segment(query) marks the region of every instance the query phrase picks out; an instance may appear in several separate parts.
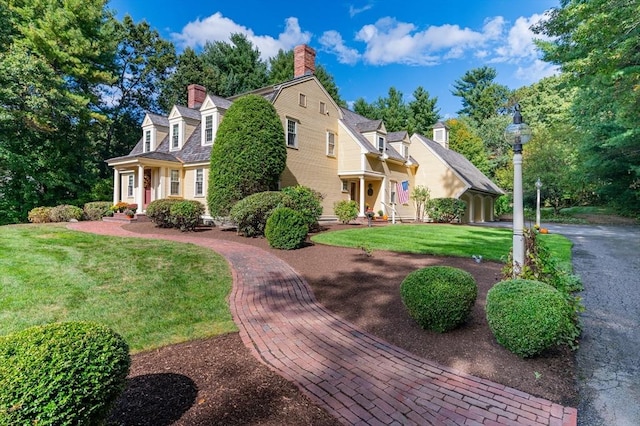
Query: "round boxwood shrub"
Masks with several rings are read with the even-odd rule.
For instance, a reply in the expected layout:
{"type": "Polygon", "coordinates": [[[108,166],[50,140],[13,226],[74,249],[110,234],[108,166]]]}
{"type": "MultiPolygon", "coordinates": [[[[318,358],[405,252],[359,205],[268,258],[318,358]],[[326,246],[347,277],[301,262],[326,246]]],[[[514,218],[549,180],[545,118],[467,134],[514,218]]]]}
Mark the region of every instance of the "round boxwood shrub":
{"type": "Polygon", "coordinates": [[[183,201],[178,199],[159,199],[153,201],[147,205],[146,212],[147,218],[153,222],[157,227],[164,228],[171,228],[173,225],[170,212],[172,205],[181,201],[183,201]]]}
{"type": "Polygon", "coordinates": [[[427,214],[434,222],[443,223],[450,223],[456,221],[460,221],[466,208],[466,203],[462,200],[451,198],[436,198],[428,200],[426,207],[427,214]]]}
{"type": "Polygon", "coordinates": [[[418,322],[423,328],[442,333],[453,329],[466,320],[475,302],[477,295],[477,285],[472,275],[465,271],[457,268],[446,266],[436,266],[419,269],[409,274],[403,281],[400,288],[402,300],[412,318],[418,322]]]}
{"type": "Polygon", "coordinates": [[[487,295],[486,304],[486,315],[489,326],[499,344],[520,357],[530,357],[538,354],[550,347],[558,344],[567,343],[567,337],[571,335],[574,326],[571,320],[571,310],[564,295],[548,284],[533,280],[515,279],[500,282],[490,289],[487,295]]]}
{"type": "Polygon", "coordinates": [[[170,219],[173,226],[179,229],[183,232],[195,230],[200,222],[201,218],[205,211],[205,208],[203,204],[194,200],[183,200],[171,205],[170,210],[170,219]]]}
{"type": "Polygon", "coordinates": [[[294,210],[287,207],[277,207],[268,218],[265,230],[265,235],[271,247],[281,249],[289,250],[301,247],[305,240],[308,233],[308,225],[303,215],[294,210]]]}
{"type": "Polygon", "coordinates": [[[80,322],[66,322],[34,327],[8,335],[0,337],[0,425],[36,424],[41,425],[83,424],[87,425],[102,424],[116,400],[125,387],[130,364],[128,346],[120,336],[106,327],[96,323],[80,322]]]}
{"type": "Polygon", "coordinates": [[[237,226],[238,233],[247,237],[255,237],[264,235],[267,219],[275,208],[283,205],[286,196],[282,192],[276,191],[267,191],[250,195],[239,201],[230,209],[230,218],[237,226]]]}

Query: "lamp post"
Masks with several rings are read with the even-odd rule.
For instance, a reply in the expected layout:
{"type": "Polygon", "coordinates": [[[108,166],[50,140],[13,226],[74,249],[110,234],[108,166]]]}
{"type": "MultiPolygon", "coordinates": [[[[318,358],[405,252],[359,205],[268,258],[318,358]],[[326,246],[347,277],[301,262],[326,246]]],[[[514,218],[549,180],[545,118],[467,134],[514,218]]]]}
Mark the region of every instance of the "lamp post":
{"type": "Polygon", "coordinates": [[[537,190],[536,205],[536,228],[539,229],[540,227],[540,192],[542,185],[540,178],[538,178],[535,184],[537,190]]]}
{"type": "Polygon", "coordinates": [[[516,278],[520,273],[524,264],[525,252],[524,229],[523,193],[522,178],[522,145],[527,143],[531,137],[531,131],[528,125],[522,122],[522,118],[519,104],[515,104],[514,110],[513,123],[507,126],[504,134],[505,138],[513,147],[514,154],[513,158],[514,170],[513,197],[513,277],[516,278]]]}

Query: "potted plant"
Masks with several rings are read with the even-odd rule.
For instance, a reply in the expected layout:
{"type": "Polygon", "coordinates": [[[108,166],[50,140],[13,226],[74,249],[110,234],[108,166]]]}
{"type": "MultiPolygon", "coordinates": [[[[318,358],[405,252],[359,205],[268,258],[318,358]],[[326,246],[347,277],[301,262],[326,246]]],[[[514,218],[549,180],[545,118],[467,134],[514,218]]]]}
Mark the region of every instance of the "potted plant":
{"type": "Polygon", "coordinates": [[[134,211],[130,209],[126,209],[124,212],[125,216],[130,219],[134,217],[135,213],[134,211]]]}

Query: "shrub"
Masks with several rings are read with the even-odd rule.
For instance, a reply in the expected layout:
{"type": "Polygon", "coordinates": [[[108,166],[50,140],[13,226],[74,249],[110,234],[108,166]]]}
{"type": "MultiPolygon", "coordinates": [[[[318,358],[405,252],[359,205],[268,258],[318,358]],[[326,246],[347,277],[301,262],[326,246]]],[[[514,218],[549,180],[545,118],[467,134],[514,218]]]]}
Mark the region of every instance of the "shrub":
{"type": "Polygon", "coordinates": [[[50,215],[52,208],[50,207],[36,207],[29,211],[28,218],[29,222],[36,223],[46,223],[51,222],[51,215],[50,215]]]}
{"type": "Polygon", "coordinates": [[[81,220],[83,215],[83,210],[77,206],[67,205],[60,205],[51,209],[50,214],[50,218],[52,222],[67,222],[73,219],[77,220],[81,220]]]}
{"type": "Polygon", "coordinates": [[[178,199],[159,199],[153,201],[149,203],[146,209],[146,216],[157,226],[161,228],[169,228],[173,226],[170,214],[171,206],[176,203],[182,201],[178,199]]]}
{"type": "Polygon", "coordinates": [[[272,191],[268,191],[250,195],[236,203],[231,209],[230,214],[231,220],[237,224],[238,233],[248,237],[255,237],[264,235],[267,220],[272,211],[277,207],[283,205],[285,200],[285,196],[282,192],[272,191]]]}
{"type": "Polygon", "coordinates": [[[358,207],[355,201],[351,200],[341,200],[341,201],[334,203],[334,213],[343,224],[346,224],[358,217],[358,207]]]}
{"type": "Polygon", "coordinates": [[[216,141],[211,150],[209,182],[207,198],[210,214],[217,218],[227,216],[235,203],[254,193],[277,190],[279,178],[286,167],[287,153],[285,134],[281,120],[273,104],[261,96],[250,94],[236,99],[226,112],[216,134],[216,141]]]}
{"type": "Polygon", "coordinates": [[[412,318],[418,322],[423,328],[428,329],[442,333],[453,329],[466,320],[475,302],[477,295],[477,285],[472,275],[465,271],[457,268],[446,266],[436,266],[419,269],[409,274],[403,281],[400,288],[402,300],[412,318]]]}
{"type": "Polygon", "coordinates": [[[466,204],[461,200],[453,198],[436,198],[428,201],[426,209],[429,217],[435,222],[442,223],[450,223],[456,220],[460,220],[466,208],[466,204]]]}
{"type": "Polygon", "coordinates": [[[489,326],[499,344],[520,357],[530,357],[538,354],[550,347],[559,344],[573,344],[575,326],[571,319],[571,311],[564,297],[559,291],[547,284],[531,280],[516,279],[498,282],[488,293],[486,301],[486,315],[489,326]]]}
{"type": "Polygon", "coordinates": [[[102,325],[84,322],[68,322],[34,327],[5,336],[0,337],[0,425],[28,424],[49,425],[76,424],[100,424],[104,422],[112,406],[124,388],[130,364],[128,346],[120,336],[102,325]]]}
{"type": "Polygon", "coordinates": [[[293,209],[286,207],[278,207],[272,212],[267,221],[265,231],[265,235],[271,247],[281,249],[289,250],[301,247],[305,240],[308,233],[308,224],[303,215],[293,209]]]}
{"type": "Polygon", "coordinates": [[[107,201],[100,201],[96,202],[90,202],[85,204],[83,210],[85,220],[98,221],[102,219],[102,217],[108,216],[112,212],[111,207],[111,203],[107,201]]]}
{"type": "Polygon", "coordinates": [[[195,229],[200,222],[201,216],[205,213],[205,208],[203,204],[194,200],[184,200],[172,204],[170,208],[170,219],[173,226],[179,229],[183,232],[196,230],[195,229]]]}
{"type": "Polygon", "coordinates": [[[302,215],[306,222],[310,231],[318,228],[318,221],[323,211],[321,203],[323,199],[322,194],[308,187],[300,185],[292,187],[286,187],[281,190],[287,197],[285,204],[302,215]]]}

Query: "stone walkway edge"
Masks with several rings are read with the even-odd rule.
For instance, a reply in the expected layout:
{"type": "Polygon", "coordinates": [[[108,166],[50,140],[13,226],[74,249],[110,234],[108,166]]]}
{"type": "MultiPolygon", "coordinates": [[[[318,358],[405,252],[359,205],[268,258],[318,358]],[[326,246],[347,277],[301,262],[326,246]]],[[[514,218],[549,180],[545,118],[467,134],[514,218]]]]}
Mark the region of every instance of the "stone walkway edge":
{"type": "Polygon", "coordinates": [[[209,248],[223,256],[231,266],[233,282],[229,303],[242,340],[256,358],[297,386],[311,399],[346,425],[551,425],[572,426],[577,424],[577,410],[493,382],[456,371],[412,354],[363,331],[329,311],[317,303],[309,286],[287,263],[259,248],[227,241],[194,237],[187,233],[173,236],[154,234],[137,234],[124,230],[119,223],[99,222],[79,222],[68,225],[70,229],[106,235],[161,239],[194,244],[209,248]]]}

